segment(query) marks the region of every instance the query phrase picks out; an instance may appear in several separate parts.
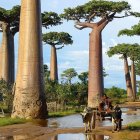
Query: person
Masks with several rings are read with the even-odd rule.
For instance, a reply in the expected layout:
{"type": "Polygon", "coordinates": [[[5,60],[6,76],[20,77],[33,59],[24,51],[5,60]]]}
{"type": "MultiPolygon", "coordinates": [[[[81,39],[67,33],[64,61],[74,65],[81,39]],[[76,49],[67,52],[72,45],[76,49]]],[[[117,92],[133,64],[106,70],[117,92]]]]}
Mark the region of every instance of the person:
{"type": "Polygon", "coordinates": [[[121,116],[122,116],[122,112],[119,106],[117,104],[114,108],[114,111],[112,113],[112,119],[113,131],[117,131],[121,130],[122,123],[121,125],[122,122],[120,121],[122,121],[121,116]]]}
{"type": "Polygon", "coordinates": [[[101,99],[104,104],[104,110],[108,111],[107,112],[111,110],[113,108],[111,100],[105,93],[101,99]]]}

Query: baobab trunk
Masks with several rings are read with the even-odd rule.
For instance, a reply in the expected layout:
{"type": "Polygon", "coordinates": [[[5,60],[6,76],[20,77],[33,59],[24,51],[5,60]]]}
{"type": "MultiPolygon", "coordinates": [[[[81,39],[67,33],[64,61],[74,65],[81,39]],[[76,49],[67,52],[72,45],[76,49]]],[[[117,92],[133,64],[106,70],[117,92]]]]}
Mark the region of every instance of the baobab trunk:
{"type": "Polygon", "coordinates": [[[131,76],[132,88],[133,92],[134,100],[136,99],[136,80],[135,67],[133,59],[131,62],[131,76]]]}
{"type": "Polygon", "coordinates": [[[2,23],[2,29],[3,33],[2,38],[1,55],[1,65],[0,78],[5,80],[5,81],[9,83],[10,82],[10,78],[9,63],[10,65],[9,60],[9,52],[10,54],[9,49],[9,43],[7,42],[9,42],[8,38],[9,40],[9,35],[10,31],[9,27],[7,23],[2,22],[1,25],[2,23]]]}
{"type": "Polygon", "coordinates": [[[125,78],[126,82],[127,96],[128,100],[133,100],[133,93],[131,81],[129,69],[128,64],[127,58],[128,57],[124,56],[124,64],[125,78]]]}
{"type": "Polygon", "coordinates": [[[11,85],[12,84],[14,83],[15,77],[15,61],[14,63],[15,59],[14,46],[14,37],[11,32],[9,35],[9,42],[8,40],[9,44],[9,70],[10,74],[9,75],[11,85]]]}
{"type": "Polygon", "coordinates": [[[102,46],[101,31],[97,30],[99,29],[93,28],[95,29],[91,32],[90,36],[89,57],[89,76],[88,80],[89,78],[88,87],[88,106],[90,107],[94,107],[98,106],[98,104],[99,100],[102,95],[104,91],[103,77],[103,73],[102,58],[102,46]]]}
{"type": "Polygon", "coordinates": [[[57,54],[55,46],[51,46],[51,56],[50,69],[50,78],[51,80],[55,80],[58,81],[58,74],[57,61],[57,54]]]}
{"type": "Polygon", "coordinates": [[[45,119],[47,116],[47,109],[44,91],[43,72],[43,65],[41,37],[42,36],[41,27],[41,17],[40,0],[22,0],[21,3],[20,27],[19,36],[19,45],[18,68],[16,82],[14,99],[13,106],[12,117],[26,118],[37,119],[45,119]]]}

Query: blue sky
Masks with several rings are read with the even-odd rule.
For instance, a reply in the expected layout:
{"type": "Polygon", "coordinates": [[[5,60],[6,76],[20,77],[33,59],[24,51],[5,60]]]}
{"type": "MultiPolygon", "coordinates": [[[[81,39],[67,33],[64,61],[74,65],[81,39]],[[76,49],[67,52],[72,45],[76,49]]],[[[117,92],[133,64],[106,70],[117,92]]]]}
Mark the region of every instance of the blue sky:
{"type": "MultiPolygon", "coordinates": [[[[105,69],[107,74],[109,74],[104,80],[105,87],[110,87],[115,86],[123,88],[125,88],[124,74],[123,65],[123,61],[119,59],[119,56],[115,56],[110,58],[106,55],[108,48],[119,43],[140,43],[140,39],[136,36],[132,37],[123,36],[121,37],[117,37],[118,31],[125,28],[129,28],[133,25],[138,23],[140,19],[132,17],[127,17],[129,18],[120,19],[116,19],[109,23],[103,31],[102,33],[103,47],[103,60],[105,69]]],[[[71,68],[75,68],[79,75],[80,73],[88,70],[88,55],[89,43],[89,39],[88,37],[91,30],[90,29],[78,30],[74,27],[74,23],[75,22],[71,21],[69,22],[65,22],[61,25],[56,27],[53,27],[47,30],[43,29],[43,32],[56,31],[60,32],[62,31],[67,32],[72,36],[74,43],[71,45],[65,46],[62,50],[58,50],[58,66],[59,74],[60,74],[66,69],[71,68]]],[[[48,0],[41,0],[41,6],[42,12],[47,11],[53,11],[58,13],[62,13],[64,8],[71,7],[75,7],[75,6],[83,4],[89,0],[52,0],[48,2],[48,0]]],[[[8,2],[4,0],[0,0],[0,6],[7,9],[11,9],[14,5],[20,5],[21,0],[9,0],[8,2]]],[[[48,65],[49,67],[50,63],[50,48],[48,45],[44,45],[46,46],[43,46],[43,51],[44,63],[48,65]]],[[[135,11],[140,12],[140,7],[139,9],[140,1],[138,0],[127,0],[132,7],[132,10],[135,11]]],[[[16,57],[16,68],[17,66],[18,42],[18,34],[16,34],[15,39],[16,53],[15,51],[16,57]]],[[[1,33],[0,35],[0,44],[1,42],[1,33]]],[[[122,1],[120,0],[113,0],[116,1],[122,1]]]]}

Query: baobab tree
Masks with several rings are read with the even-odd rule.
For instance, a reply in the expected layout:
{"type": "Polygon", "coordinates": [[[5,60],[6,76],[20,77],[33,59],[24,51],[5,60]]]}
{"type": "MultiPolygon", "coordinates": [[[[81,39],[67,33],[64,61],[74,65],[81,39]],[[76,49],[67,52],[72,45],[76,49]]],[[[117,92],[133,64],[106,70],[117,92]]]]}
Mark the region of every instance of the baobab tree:
{"type": "MultiPolygon", "coordinates": [[[[137,44],[136,43],[133,49],[132,48],[132,53],[136,53],[133,55],[135,55],[134,59],[132,57],[131,61],[132,59],[131,68],[131,78],[133,90],[133,92],[136,98],[136,79],[135,68],[134,61],[138,60],[137,61],[137,67],[138,65],[138,61],[139,63],[138,58],[139,60],[138,55],[139,51],[138,48],[139,50],[139,45],[137,44]],[[134,60],[135,58],[137,60],[134,60]]],[[[124,29],[119,31],[118,36],[125,35],[130,36],[134,36],[135,35],[140,36],[140,22],[136,25],[134,25],[130,28],[132,29],[124,29]]],[[[134,16],[139,17],[140,17],[140,13],[132,13],[134,16]]]]}
{"type": "Polygon", "coordinates": [[[66,45],[72,44],[73,43],[72,36],[71,37],[68,33],[64,32],[48,32],[50,33],[43,34],[43,42],[45,42],[45,43],[50,45],[51,47],[51,53],[50,68],[50,79],[54,81],[58,81],[58,73],[57,58],[57,50],[61,49],[66,45]]]}
{"type": "Polygon", "coordinates": [[[19,30],[19,26],[20,10],[20,6],[14,6],[11,10],[7,10],[3,8],[0,8],[0,24],[1,32],[3,32],[2,40],[2,44],[0,50],[0,60],[1,58],[0,65],[0,78],[4,79],[7,82],[11,84],[15,83],[14,82],[15,68],[14,56],[15,58],[14,51],[14,36],[19,30]]]}
{"type": "Polygon", "coordinates": [[[72,77],[73,78],[77,76],[77,73],[74,68],[70,68],[65,70],[64,70],[62,74],[61,73],[61,77],[66,79],[67,83],[71,86],[72,77]]]}
{"type": "Polygon", "coordinates": [[[12,117],[26,118],[37,119],[46,119],[47,115],[47,111],[46,100],[44,92],[44,86],[43,75],[44,77],[43,68],[43,64],[42,43],[42,33],[41,28],[42,24],[41,19],[41,11],[40,0],[21,0],[21,7],[20,24],[19,35],[20,33],[19,40],[19,46],[18,61],[18,65],[16,81],[14,99],[13,104],[12,117]]]}
{"type": "Polygon", "coordinates": [[[74,8],[70,8],[64,9],[64,13],[60,15],[62,16],[61,17],[67,20],[75,20],[75,27],[79,29],[90,28],[92,30],[89,37],[90,37],[89,48],[89,75],[88,80],[89,78],[88,85],[88,106],[90,107],[94,107],[98,106],[98,101],[104,92],[103,74],[102,49],[102,32],[106,25],[115,18],[121,18],[130,15],[125,14],[124,16],[115,16],[124,11],[126,12],[130,9],[130,5],[126,2],[123,1],[121,2],[106,1],[104,0],[101,1],[97,0],[91,0],[85,4],[74,8]],[[100,20],[96,22],[95,23],[95,19],[100,20]]]}
{"type": "Polygon", "coordinates": [[[140,45],[138,44],[132,44],[129,49],[129,51],[128,55],[131,61],[131,80],[134,97],[134,101],[136,98],[136,91],[137,93],[136,88],[136,72],[135,68],[136,62],[137,64],[140,60],[140,55],[139,57],[140,51],[140,45]]]}
{"type": "Polygon", "coordinates": [[[126,84],[127,94],[127,98],[130,100],[134,100],[134,95],[133,93],[131,79],[129,69],[128,62],[127,58],[131,56],[131,60],[132,59],[132,55],[131,51],[133,46],[134,45],[128,44],[122,43],[124,44],[119,44],[113,47],[110,47],[109,51],[107,53],[109,57],[113,57],[112,56],[117,54],[119,55],[123,55],[120,57],[124,59],[124,68],[125,76],[126,84]]]}

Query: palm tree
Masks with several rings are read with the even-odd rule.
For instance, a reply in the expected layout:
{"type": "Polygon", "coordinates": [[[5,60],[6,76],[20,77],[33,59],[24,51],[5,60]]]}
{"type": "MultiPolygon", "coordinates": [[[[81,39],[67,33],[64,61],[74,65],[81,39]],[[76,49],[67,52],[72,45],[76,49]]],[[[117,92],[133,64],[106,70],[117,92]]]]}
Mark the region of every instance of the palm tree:
{"type": "Polygon", "coordinates": [[[41,27],[42,23],[41,22],[41,13],[40,0],[22,0],[21,3],[20,30],[19,32],[20,36],[19,41],[19,46],[18,65],[16,82],[14,100],[13,104],[12,117],[26,118],[37,119],[46,119],[47,115],[47,111],[46,100],[44,92],[44,83],[43,77],[44,75],[43,70],[43,66],[42,45],[41,41],[42,42],[41,38],[42,34],[41,27]]]}

